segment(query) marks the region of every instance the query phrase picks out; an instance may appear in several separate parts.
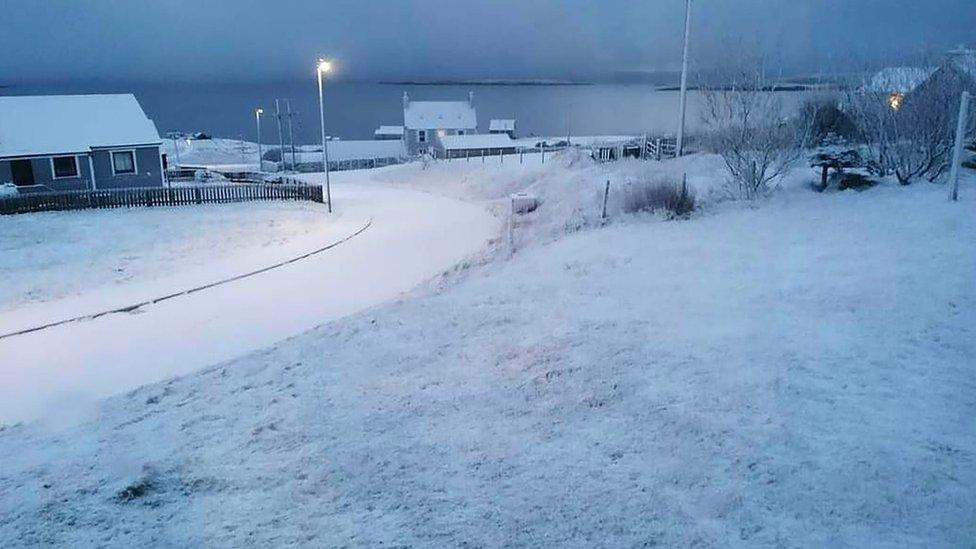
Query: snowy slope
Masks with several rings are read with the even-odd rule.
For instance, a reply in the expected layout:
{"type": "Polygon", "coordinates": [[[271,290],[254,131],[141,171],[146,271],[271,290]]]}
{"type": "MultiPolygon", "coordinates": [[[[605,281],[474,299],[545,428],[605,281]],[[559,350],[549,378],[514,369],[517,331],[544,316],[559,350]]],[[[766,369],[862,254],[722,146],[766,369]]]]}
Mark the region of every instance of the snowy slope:
{"type": "Polygon", "coordinates": [[[523,249],[510,260],[458,272],[442,291],[387,305],[322,327],[267,349],[184,378],[145,387],[105,402],[97,419],[68,429],[22,424],[0,432],[0,546],[17,547],[37,544],[135,546],[729,546],[964,546],[976,538],[976,433],[973,429],[976,304],[976,185],[970,178],[963,187],[963,203],[947,204],[943,187],[924,184],[828,194],[792,189],[756,206],[718,205],[689,222],[663,222],[637,217],[523,249]]]}

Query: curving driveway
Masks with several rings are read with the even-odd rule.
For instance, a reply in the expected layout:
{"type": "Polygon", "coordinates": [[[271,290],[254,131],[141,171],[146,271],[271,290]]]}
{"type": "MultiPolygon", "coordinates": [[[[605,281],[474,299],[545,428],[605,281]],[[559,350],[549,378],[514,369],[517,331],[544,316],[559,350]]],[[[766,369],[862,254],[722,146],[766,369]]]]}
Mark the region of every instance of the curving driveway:
{"type": "MultiPolygon", "coordinates": [[[[96,399],[258,350],[315,326],[390,300],[441,272],[482,248],[498,231],[498,221],[480,206],[426,193],[376,184],[333,184],[335,205],[343,214],[333,241],[342,240],[372,218],[369,229],[330,250],[261,274],[125,313],[111,314],[87,321],[74,322],[19,336],[0,339],[0,424],[35,418],[76,419],[92,409],[96,399]]],[[[118,304],[94,304],[83,299],[50,303],[38,308],[7,314],[0,322],[0,333],[70,317],[80,312],[93,313],[118,304]]]]}

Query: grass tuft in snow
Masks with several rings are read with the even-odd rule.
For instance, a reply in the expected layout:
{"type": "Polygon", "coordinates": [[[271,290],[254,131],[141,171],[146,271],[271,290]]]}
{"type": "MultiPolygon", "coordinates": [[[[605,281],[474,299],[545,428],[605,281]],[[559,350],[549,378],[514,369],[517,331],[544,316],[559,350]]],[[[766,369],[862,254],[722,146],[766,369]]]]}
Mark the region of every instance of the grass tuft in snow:
{"type": "Polygon", "coordinates": [[[664,213],[669,219],[687,217],[695,208],[695,194],[688,189],[687,184],[664,179],[648,180],[630,183],[626,186],[623,196],[622,209],[624,213],[664,213]]]}

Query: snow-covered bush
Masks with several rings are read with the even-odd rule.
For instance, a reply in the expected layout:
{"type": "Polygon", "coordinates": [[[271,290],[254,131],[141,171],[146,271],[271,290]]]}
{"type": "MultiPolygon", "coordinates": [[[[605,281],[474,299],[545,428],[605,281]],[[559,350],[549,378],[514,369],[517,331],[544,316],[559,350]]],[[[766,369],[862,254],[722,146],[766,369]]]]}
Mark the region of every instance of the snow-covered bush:
{"type": "Polygon", "coordinates": [[[9,182],[0,183],[0,198],[16,196],[18,193],[17,187],[13,183],[9,182]]]}
{"type": "Polygon", "coordinates": [[[702,117],[707,133],[704,137],[706,147],[721,156],[730,175],[727,190],[736,198],[753,199],[766,195],[800,156],[807,126],[794,119],[788,119],[780,96],[769,92],[761,71],[744,71],[730,75],[722,87],[703,90],[702,117]]]}
{"type": "Polygon", "coordinates": [[[856,167],[861,164],[861,158],[856,146],[839,136],[830,134],[820,141],[809,158],[811,167],[820,169],[821,175],[820,191],[825,190],[828,184],[828,178],[829,170],[833,169],[838,174],[842,173],[844,169],[856,167]]]}
{"type": "Polygon", "coordinates": [[[656,180],[654,181],[640,181],[627,184],[623,192],[621,208],[626,213],[648,212],[663,213],[670,218],[685,217],[695,209],[695,197],[693,192],[689,191],[686,184],[668,180],[656,180]]]}

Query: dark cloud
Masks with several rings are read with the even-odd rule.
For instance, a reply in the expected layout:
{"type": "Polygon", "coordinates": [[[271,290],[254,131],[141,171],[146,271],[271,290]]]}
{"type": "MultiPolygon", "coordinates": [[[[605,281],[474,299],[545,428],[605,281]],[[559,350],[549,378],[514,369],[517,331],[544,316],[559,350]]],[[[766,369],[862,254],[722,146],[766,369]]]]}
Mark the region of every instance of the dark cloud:
{"type": "MultiPolygon", "coordinates": [[[[684,4],[683,0],[285,0],[0,0],[0,81],[115,79],[128,80],[261,80],[290,79],[311,73],[315,56],[322,52],[336,58],[345,79],[482,77],[608,77],[620,71],[677,69],[679,62],[684,4]]],[[[866,64],[942,50],[974,38],[976,0],[695,0],[693,60],[701,70],[720,63],[732,52],[746,51],[766,58],[788,70],[849,69],[855,63],[866,64]]]]}

